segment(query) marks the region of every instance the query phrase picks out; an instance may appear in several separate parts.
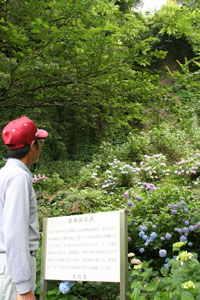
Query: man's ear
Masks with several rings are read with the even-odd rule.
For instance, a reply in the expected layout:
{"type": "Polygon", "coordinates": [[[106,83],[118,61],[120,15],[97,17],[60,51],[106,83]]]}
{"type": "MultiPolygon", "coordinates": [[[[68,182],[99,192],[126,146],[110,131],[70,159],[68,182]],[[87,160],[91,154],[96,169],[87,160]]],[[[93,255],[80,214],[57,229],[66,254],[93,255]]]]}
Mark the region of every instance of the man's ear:
{"type": "Polygon", "coordinates": [[[36,146],[35,144],[35,140],[33,140],[30,145],[30,151],[34,151],[36,146]]]}

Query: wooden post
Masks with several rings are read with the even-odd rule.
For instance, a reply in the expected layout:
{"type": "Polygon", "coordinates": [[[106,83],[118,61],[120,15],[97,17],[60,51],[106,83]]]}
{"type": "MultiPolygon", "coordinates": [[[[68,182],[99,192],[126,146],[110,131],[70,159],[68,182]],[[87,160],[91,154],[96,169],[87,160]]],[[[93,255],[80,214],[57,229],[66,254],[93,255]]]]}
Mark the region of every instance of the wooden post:
{"type": "Polygon", "coordinates": [[[120,211],[120,300],[125,300],[127,299],[127,295],[128,279],[128,239],[127,220],[127,210],[124,210],[120,211]]]}
{"type": "Polygon", "coordinates": [[[40,284],[40,300],[44,300],[47,294],[47,281],[45,279],[45,261],[46,251],[47,233],[47,229],[48,219],[46,218],[44,218],[43,223],[43,230],[42,245],[42,249],[41,266],[40,284]]]}

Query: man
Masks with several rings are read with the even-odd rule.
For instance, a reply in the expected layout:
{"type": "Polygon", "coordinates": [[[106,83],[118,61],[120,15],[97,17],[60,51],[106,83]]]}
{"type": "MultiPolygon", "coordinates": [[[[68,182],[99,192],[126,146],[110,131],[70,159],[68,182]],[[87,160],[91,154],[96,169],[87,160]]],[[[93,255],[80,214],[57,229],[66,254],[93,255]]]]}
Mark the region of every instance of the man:
{"type": "Polygon", "coordinates": [[[39,234],[37,210],[37,205],[34,191],[32,185],[32,175],[29,169],[33,163],[38,161],[41,149],[41,139],[47,137],[48,133],[44,130],[38,129],[34,122],[28,118],[24,116],[7,124],[2,132],[2,137],[4,142],[7,147],[7,153],[8,159],[5,166],[0,171],[0,300],[35,300],[34,293],[36,270],[36,256],[39,244],[39,234]]]}

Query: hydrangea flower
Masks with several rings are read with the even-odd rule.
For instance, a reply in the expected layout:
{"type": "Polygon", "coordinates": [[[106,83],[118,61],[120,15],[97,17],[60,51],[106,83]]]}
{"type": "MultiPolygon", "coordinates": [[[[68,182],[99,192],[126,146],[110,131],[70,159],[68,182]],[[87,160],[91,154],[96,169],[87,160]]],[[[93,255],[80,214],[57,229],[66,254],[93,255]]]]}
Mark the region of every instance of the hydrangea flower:
{"type": "Polygon", "coordinates": [[[133,203],[130,199],[127,203],[127,207],[128,206],[132,207],[133,205],[133,203]]]}
{"type": "Polygon", "coordinates": [[[140,231],[138,235],[138,236],[142,238],[145,234],[144,231],[140,231]]]}
{"type": "MultiPolygon", "coordinates": [[[[129,196],[127,190],[124,194],[124,198],[127,199],[128,197],[129,196]]],[[[127,205],[128,205],[128,204],[127,203],[127,205]]]]}
{"type": "Polygon", "coordinates": [[[168,269],[170,268],[169,264],[164,264],[164,267],[168,269]]]}
{"type": "Polygon", "coordinates": [[[129,259],[130,257],[134,257],[135,255],[135,254],[131,252],[131,253],[128,254],[129,259]]]}
{"type": "Polygon", "coordinates": [[[144,248],[140,248],[139,251],[140,253],[144,253],[145,252],[144,248]]]}
{"type": "Polygon", "coordinates": [[[193,257],[192,253],[188,253],[187,251],[184,251],[182,252],[178,255],[177,260],[180,260],[181,262],[185,262],[189,260],[193,257]]]}
{"type": "Polygon", "coordinates": [[[187,240],[186,236],[181,236],[180,239],[181,242],[187,241],[187,240]]]}
{"type": "Polygon", "coordinates": [[[182,284],[182,285],[184,289],[186,289],[195,288],[195,284],[191,281],[189,281],[182,284]]]}
{"type": "Polygon", "coordinates": [[[142,238],[143,240],[147,240],[148,238],[148,236],[147,235],[143,235],[142,238]]]}
{"type": "Polygon", "coordinates": [[[140,202],[142,199],[140,196],[136,196],[136,200],[140,202]]]}
{"type": "Polygon", "coordinates": [[[133,259],[132,258],[131,263],[137,265],[141,264],[141,261],[138,259],[133,259]]]}
{"type": "Polygon", "coordinates": [[[170,240],[172,236],[170,233],[166,233],[165,238],[168,240],[170,240]]]}
{"type": "Polygon", "coordinates": [[[184,233],[189,233],[189,228],[188,227],[184,227],[183,230],[184,233]]]}
{"type": "Polygon", "coordinates": [[[150,235],[150,239],[152,239],[153,240],[157,238],[157,234],[154,232],[153,231],[150,235]]]}
{"type": "Polygon", "coordinates": [[[160,249],[162,250],[159,250],[159,256],[162,258],[166,257],[167,253],[168,252],[164,249],[160,249]]]}
{"type": "Polygon", "coordinates": [[[63,294],[65,294],[69,292],[71,287],[75,284],[74,283],[73,281],[64,281],[60,283],[59,288],[60,292],[63,294]]]}

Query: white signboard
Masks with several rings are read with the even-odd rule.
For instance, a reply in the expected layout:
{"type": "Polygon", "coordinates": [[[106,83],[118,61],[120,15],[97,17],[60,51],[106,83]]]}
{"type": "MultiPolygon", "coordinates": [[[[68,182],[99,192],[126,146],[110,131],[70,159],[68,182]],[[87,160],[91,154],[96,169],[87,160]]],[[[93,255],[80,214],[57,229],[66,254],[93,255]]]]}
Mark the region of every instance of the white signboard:
{"type": "Polygon", "coordinates": [[[107,212],[73,216],[50,218],[47,219],[46,228],[46,242],[44,264],[44,280],[63,280],[90,281],[113,282],[120,282],[120,214],[119,210],[114,212],[107,212]]]}

